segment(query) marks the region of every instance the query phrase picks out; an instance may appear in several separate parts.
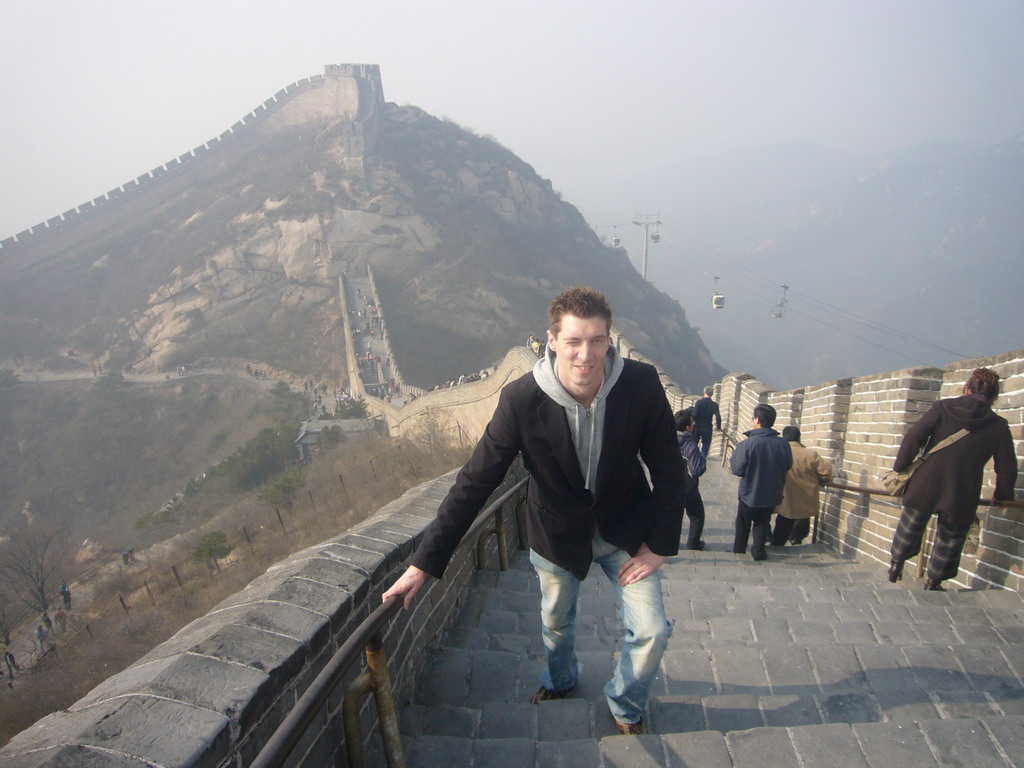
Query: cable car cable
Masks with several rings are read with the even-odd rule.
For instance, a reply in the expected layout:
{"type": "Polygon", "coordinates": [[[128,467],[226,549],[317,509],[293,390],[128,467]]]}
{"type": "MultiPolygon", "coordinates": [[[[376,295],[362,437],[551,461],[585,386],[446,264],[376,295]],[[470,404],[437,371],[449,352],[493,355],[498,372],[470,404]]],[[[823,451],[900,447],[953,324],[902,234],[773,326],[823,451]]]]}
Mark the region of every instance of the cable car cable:
{"type": "MultiPolygon", "coordinates": [[[[863,317],[837,306],[790,288],[793,295],[799,296],[811,303],[819,305],[818,310],[835,314],[844,315],[871,329],[916,342],[948,354],[964,359],[972,356],[960,351],[949,349],[926,339],[863,317]]],[[[712,248],[694,239],[679,233],[683,237],[689,240],[700,247],[763,280],[769,282],[774,282],[774,280],[712,248]]],[[[663,222],[663,226],[678,233],[678,231],[663,222]]]]}
{"type": "MultiPolygon", "coordinates": [[[[892,348],[816,317],[793,307],[791,303],[787,303],[788,310],[807,319],[830,328],[836,331],[920,365],[929,366],[932,365],[909,354],[892,348]]],[[[765,302],[770,306],[777,303],[773,298],[758,293],[736,281],[723,281],[765,302]]],[[[669,242],[667,245],[685,258],[695,263],[707,272],[706,267],[680,250],[669,242]]]]}

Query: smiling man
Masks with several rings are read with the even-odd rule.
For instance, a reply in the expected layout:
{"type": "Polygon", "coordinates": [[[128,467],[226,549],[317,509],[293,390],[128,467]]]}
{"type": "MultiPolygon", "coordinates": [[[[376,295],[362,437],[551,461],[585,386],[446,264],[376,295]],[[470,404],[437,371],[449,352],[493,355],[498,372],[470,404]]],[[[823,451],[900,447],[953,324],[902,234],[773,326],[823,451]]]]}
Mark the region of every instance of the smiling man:
{"type": "Polygon", "coordinates": [[[565,290],[550,304],[547,354],[526,374],[505,388],[487,429],[428,528],[409,568],[383,596],[401,595],[407,608],[428,577],[440,578],[460,540],[520,452],[530,476],[527,522],[531,561],[540,579],[542,630],[547,662],[532,702],[564,698],[575,687],[579,670],[574,647],[574,626],[579,585],[595,562],[617,587],[625,630],[619,661],[604,693],[620,734],[642,734],[650,683],[657,671],[672,629],[665,615],[658,569],[667,557],[678,553],[686,478],[685,464],[677,448],[673,416],[656,370],[648,364],[621,359],[610,345],[611,308],[603,295],[587,287],[578,287],[565,290]],[[640,460],[651,474],[649,483],[640,460]]]}

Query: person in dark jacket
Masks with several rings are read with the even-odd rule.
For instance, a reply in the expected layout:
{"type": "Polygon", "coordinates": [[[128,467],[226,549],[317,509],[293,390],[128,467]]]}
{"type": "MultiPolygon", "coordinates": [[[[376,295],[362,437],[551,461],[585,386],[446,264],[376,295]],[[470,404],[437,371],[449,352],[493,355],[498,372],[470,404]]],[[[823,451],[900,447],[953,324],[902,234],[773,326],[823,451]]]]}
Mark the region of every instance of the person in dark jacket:
{"type": "Polygon", "coordinates": [[[996,477],[993,501],[1013,500],[1017,472],[1017,461],[1012,437],[1007,420],[995,414],[991,408],[999,393],[999,375],[990,369],[978,368],[971,375],[964,388],[964,396],[940,400],[910,428],[902,441],[892,469],[904,471],[920,453],[962,429],[969,430],[967,435],[930,456],[911,476],[902,500],[903,508],[892,543],[889,580],[894,583],[901,579],[905,561],[919,554],[926,527],[932,515],[938,516],[935,543],[928,562],[925,590],[944,591],[941,581],[956,577],[965,540],[976,515],[986,463],[993,458],[996,477]]]}
{"type": "Polygon", "coordinates": [[[703,456],[707,457],[710,447],[712,435],[712,425],[714,421],[714,428],[721,431],[721,418],[719,406],[712,398],[713,388],[709,386],[704,388],[702,398],[696,401],[692,408],[692,415],[694,423],[694,433],[701,446],[701,452],[703,456]]]}
{"type": "Polygon", "coordinates": [[[740,477],[733,553],[744,554],[752,532],[751,555],[756,562],[767,559],[765,544],[770,532],[770,521],[773,510],[782,501],[786,475],[793,462],[790,444],[772,428],[776,418],[776,410],[768,404],[759,404],[753,411],[754,429],[744,433],[747,438],[737,446],[730,458],[730,472],[740,477]]]}
{"type": "Polygon", "coordinates": [[[531,371],[504,388],[490,423],[426,531],[409,567],[382,597],[402,596],[406,608],[429,576],[440,579],[461,539],[520,453],[530,476],[526,518],[530,557],[540,580],[542,631],[547,661],[534,702],[563,698],[576,684],[579,668],[574,645],[574,627],[579,585],[595,562],[616,587],[625,634],[613,675],[603,691],[620,734],[644,734],[643,712],[672,629],[666,617],[658,568],[679,550],[687,472],[676,443],[672,412],[654,366],[621,358],[609,344],[611,310],[603,295],[586,287],[564,290],[550,305],[547,351],[531,371]]]}
{"type": "Polygon", "coordinates": [[[674,416],[679,450],[686,463],[687,473],[693,482],[688,486],[683,503],[684,509],[689,519],[687,550],[704,550],[706,545],[701,536],[704,528],[705,510],[699,487],[699,478],[706,470],[706,460],[698,447],[694,434],[694,427],[691,413],[687,410],[677,412],[674,416]]]}

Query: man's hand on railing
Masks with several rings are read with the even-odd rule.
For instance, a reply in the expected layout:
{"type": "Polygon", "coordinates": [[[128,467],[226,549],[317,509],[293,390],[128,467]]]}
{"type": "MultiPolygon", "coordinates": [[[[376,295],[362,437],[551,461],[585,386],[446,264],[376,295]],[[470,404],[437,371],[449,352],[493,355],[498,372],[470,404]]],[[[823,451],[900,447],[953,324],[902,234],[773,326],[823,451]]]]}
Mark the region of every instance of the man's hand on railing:
{"type": "Polygon", "coordinates": [[[426,572],[415,566],[409,566],[403,574],[382,596],[382,601],[386,601],[390,596],[403,596],[403,609],[408,609],[413,599],[425,582],[428,576],[426,572]]]}

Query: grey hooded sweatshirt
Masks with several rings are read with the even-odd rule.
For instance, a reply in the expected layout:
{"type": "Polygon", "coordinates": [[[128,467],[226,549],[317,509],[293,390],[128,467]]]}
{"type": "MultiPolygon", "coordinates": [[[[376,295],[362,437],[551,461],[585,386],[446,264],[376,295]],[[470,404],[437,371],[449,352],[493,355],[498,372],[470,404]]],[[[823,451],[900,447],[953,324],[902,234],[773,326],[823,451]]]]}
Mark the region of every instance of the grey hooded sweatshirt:
{"type": "Polygon", "coordinates": [[[533,374],[537,383],[546,394],[565,409],[581,472],[585,480],[585,487],[596,498],[597,494],[596,479],[602,444],[602,439],[607,395],[617,381],[623,369],[623,360],[610,346],[604,364],[604,380],[590,408],[585,408],[563,388],[557,376],[554,352],[549,347],[544,357],[534,365],[533,374]]]}

